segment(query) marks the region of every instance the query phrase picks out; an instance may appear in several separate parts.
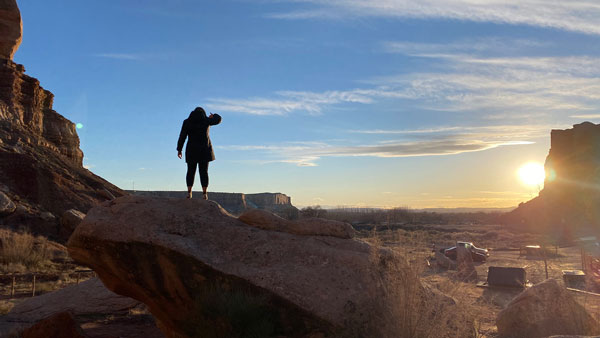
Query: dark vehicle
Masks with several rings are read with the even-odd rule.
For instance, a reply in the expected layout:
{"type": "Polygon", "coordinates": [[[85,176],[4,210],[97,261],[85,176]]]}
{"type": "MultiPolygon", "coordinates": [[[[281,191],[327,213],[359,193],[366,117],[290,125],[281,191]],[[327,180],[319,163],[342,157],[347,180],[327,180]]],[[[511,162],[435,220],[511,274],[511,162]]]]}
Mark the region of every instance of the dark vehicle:
{"type": "MultiPolygon", "coordinates": [[[[457,242],[457,245],[462,246],[466,248],[470,251],[474,262],[485,262],[489,256],[489,252],[488,249],[478,248],[474,246],[472,242],[457,242]]],[[[457,251],[456,246],[454,246],[446,249],[442,249],[445,256],[455,261],[457,257],[457,251]]]]}

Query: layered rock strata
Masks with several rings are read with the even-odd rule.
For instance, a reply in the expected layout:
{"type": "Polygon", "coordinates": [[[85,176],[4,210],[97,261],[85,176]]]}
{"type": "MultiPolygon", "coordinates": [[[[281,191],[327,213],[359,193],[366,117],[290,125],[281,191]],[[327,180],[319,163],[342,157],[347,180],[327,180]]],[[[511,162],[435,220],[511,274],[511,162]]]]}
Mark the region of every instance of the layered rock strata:
{"type": "Polygon", "coordinates": [[[566,130],[551,130],[551,148],[545,162],[546,178],[544,184],[544,189],[540,191],[539,196],[525,203],[520,204],[518,208],[508,214],[501,219],[503,223],[531,230],[546,231],[552,231],[563,237],[572,237],[576,232],[586,233],[600,228],[600,168],[600,126],[589,122],[584,122],[566,130]]]}
{"type": "Polygon", "coordinates": [[[20,44],[21,27],[19,11],[15,0],[0,0],[0,26],[2,33],[0,40],[0,191],[16,205],[13,211],[0,215],[0,225],[25,227],[32,232],[49,236],[57,237],[60,231],[59,216],[69,209],[75,209],[84,213],[94,205],[115,196],[121,196],[125,193],[115,186],[90,172],[82,166],[83,154],[79,147],[79,138],[77,134],[75,124],[53,110],[53,94],[41,87],[38,80],[25,74],[24,66],[14,63],[11,59],[20,44]]]}
{"type": "MultiPolygon", "coordinates": [[[[265,230],[246,224],[231,216],[214,202],[194,199],[156,198],[126,196],[93,208],[72,235],[68,243],[69,253],[75,260],[94,269],[107,287],[115,292],[145,302],[167,337],[232,337],[242,331],[255,330],[256,336],[306,337],[310,335],[383,337],[392,336],[401,321],[390,318],[390,314],[405,307],[417,307],[438,296],[423,288],[404,260],[391,250],[374,247],[360,240],[318,235],[299,235],[286,232],[281,227],[275,231],[265,230]],[[408,304],[405,295],[408,287],[416,302],[408,304]]],[[[443,305],[427,307],[442,313],[443,305]]]]}

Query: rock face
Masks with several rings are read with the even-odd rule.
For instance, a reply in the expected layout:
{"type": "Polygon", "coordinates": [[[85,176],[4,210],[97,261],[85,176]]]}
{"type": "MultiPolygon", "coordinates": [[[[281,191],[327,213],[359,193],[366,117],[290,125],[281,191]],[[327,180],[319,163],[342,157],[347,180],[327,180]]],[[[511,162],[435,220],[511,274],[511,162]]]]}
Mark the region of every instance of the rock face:
{"type": "Polygon", "coordinates": [[[390,308],[402,303],[403,298],[394,297],[390,290],[401,281],[413,285],[411,295],[420,295],[423,289],[417,278],[412,278],[406,262],[390,250],[374,247],[362,241],[328,236],[303,236],[280,231],[263,230],[246,224],[231,216],[214,202],[195,199],[154,198],[134,196],[125,196],[91,209],[68,242],[69,253],[75,260],[94,269],[109,289],[144,302],[155,317],[159,326],[168,337],[228,337],[250,330],[257,336],[278,336],[301,337],[320,333],[338,337],[343,330],[368,337],[395,336],[386,334],[396,322],[387,320],[390,308]]]}
{"type": "Polygon", "coordinates": [[[505,309],[498,314],[497,323],[499,337],[513,338],[526,337],[531,338],[546,337],[554,335],[590,335],[599,333],[598,322],[570,295],[566,289],[555,280],[549,279],[524,291],[510,302],[505,309]]]}
{"type": "MultiPolygon", "coordinates": [[[[36,233],[56,237],[60,227],[57,217],[49,218],[43,213],[52,213],[55,217],[70,209],[75,209],[85,212],[94,205],[107,199],[106,192],[116,196],[124,195],[123,191],[82,167],[83,154],[79,147],[79,140],[74,123],[68,120],[53,110],[53,94],[41,87],[38,80],[26,75],[23,67],[0,55],[0,185],[3,191],[17,206],[16,211],[8,216],[0,217],[0,225],[23,226],[36,233]]],[[[6,18],[18,18],[20,28],[20,16],[14,0],[0,0],[0,24],[3,28],[0,40],[0,50],[12,31],[8,29],[4,31],[6,25],[16,29],[6,18]]],[[[16,50],[18,43],[11,44],[16,50]]]]}
{"type": "Polygon", "coordinates": [[[551,148],[545,163],[546,178],[543,189],[537,197],[526,203],[522,203],[519,207],[502,218],[503,223],[539,231],[550,230],[558,231],[560,235],[569,237],[574,230],[582,228],[598,228],[600,224],[600,193],[600,126],[589,122],[584,122],[566,130],[551,130],[551,148]]]}
{"type": "Polygon", "coordinates": [[[22,41],[22,22],[20,12],[16,0],[0,0],[0,59],[12,60],[14,55],[22,41]]]}
{"type": "MultiPolygon", "coordinates": [[[[249,209],[260,209],[269,211],[287,219],[294,219],[298,218],[298,209],[292,205],[290,196],[280,193],[264,193],[252,194],[236,193],[214,192],[208,192],[208,199],[216,202],[226,210],[235,215],[239,215],[249,209]]],[[[186,191],[135,191],[127,190],[128,193],[139,196],[160,197],[184,198],[188,195],[186,191]]]]}

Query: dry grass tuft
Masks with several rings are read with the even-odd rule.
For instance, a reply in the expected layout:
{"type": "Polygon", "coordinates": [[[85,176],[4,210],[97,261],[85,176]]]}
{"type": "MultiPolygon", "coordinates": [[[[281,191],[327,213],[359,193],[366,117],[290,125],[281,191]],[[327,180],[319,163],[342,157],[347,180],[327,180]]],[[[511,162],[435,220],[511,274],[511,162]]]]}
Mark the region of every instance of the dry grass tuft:
{"type": "Polygon", "coordinates": [[[40,236],[36,237],[28,233],[21,233],[9,231],[2,231],[0,234],[0,270],[7,272],[22,272],[26,269],[36,269],[44,266],[50,264],[51,252],[46,238],[40,236]]]}

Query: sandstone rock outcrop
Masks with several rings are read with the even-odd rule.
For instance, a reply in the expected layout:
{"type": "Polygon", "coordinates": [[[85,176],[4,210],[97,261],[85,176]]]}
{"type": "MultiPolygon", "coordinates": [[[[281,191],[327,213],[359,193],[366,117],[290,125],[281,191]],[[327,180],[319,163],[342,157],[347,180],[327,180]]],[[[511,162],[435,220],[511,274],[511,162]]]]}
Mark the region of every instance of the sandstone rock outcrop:
{"type": "MultiPolygon", "coordinates": [[[[115,196],[125,195],[123,191],[87,170],[82,165],[83,154],[79,147],[79,138],[77,134],[75,124],[53,110],[53,94],[41,87],[38,80],[27,75],[23,67],[0,55],[0,185],[5,194],[17,205],[16,211],[7,217],[0,217],[0,225],[23,226],[34,232],[56,237],[60,226],[56,217],[52,220],[45,216],[48,212],[59,216],[68,209],[75,209],[85,212],[95,204],[107,200],[106,191],[115,196]]],[[[5,25],[11,25],[6,18],[15,18],[19,11],[14,0],[0,0],[0,24],[3,28],[0,40],[0,54],[2,44],[9,36],[9,30],[5,31],[5,25]]],[[[18,43],[12,43],[16,51],[18,43]]]]}
{"type": "Polygon", "coordinates": [[[546,178],[543,189],[536,198],[522,204],[515,210],[502,217],[501,222],[530,230],[544,231],[551,230],[563,237],[571,237],[576,230],[584,228],[598,229],[600,225],[600,171],[600,126],[589,122],[584,122],[566,130],[551,130],[551,148],[545,163],[546,178]]]}
{"type": "Polygon", "coordinates": [[[230,337],[241,323],[250,324],[258,336],[278,336],[300,337],[320,333],[335,336],[343,330],[370,337],[383,336],[399,321],[389,320],[390,308],[402,307],[406,288],[400,287],[401,292],[391,292],[399,283],[409,283],[418,305],[426,302],[424,289],[405,261],[391,250],[374,247],[360,240],[323,236],[302,236],[286,232],[263,230],[246,224],[231,216],[214,202],[197,199],[180,199],[125,196],[91,209],[68,242],[69,254],[77,261],[93,268],[109,289],[144,302],[155,317],[159,326],[168,337],[230,337]]]}
{"type": "Polygon", "coordinates": [[[29,327],[47,318],[60,313],[68,312],[74,315],[83,315],[113,313],[119,311],[126,311],[138,305],[140,303],[133,299],[115,294],[107,289],[98,278],[93,278],[77,285],[73,285],[50,293],[28,299],[18,304],[5,316],[1,317],[0,322],[0,337],[19,328],[24,328],[29,327]]]}
{"type": "Polygon", "coordinates": [[[59,290],[28,299],[16,305],[11,310],[4,319],[16,322],[36,322],[57,313],[67,311],[75,315],[90,314],[109,313],[117,311],[125,311],[134,307],[140,303],[136,300],[116,294],[106,288],[98,278],[93,278],[75,285],[69,286],[59,290]]]}
{"type": "Polygon", "coordinates": [[[18,8],[16,0],[0,0],[0,59],[7,59],[11,61],[22,40],[22,22],[19,8],[18,8]]]}
{"type": "Polygon", "coordinates": [[[518,338],[523,337],[536,338],[547,337],[553,335],[584,335],[599,334],[598,322],[591,316],[583,306],[578,303],[568,291],[555,280],[549,279],[524,291],[512,300],[498,315],[496,322],[499,336],[505,338],[518,338]]]}

